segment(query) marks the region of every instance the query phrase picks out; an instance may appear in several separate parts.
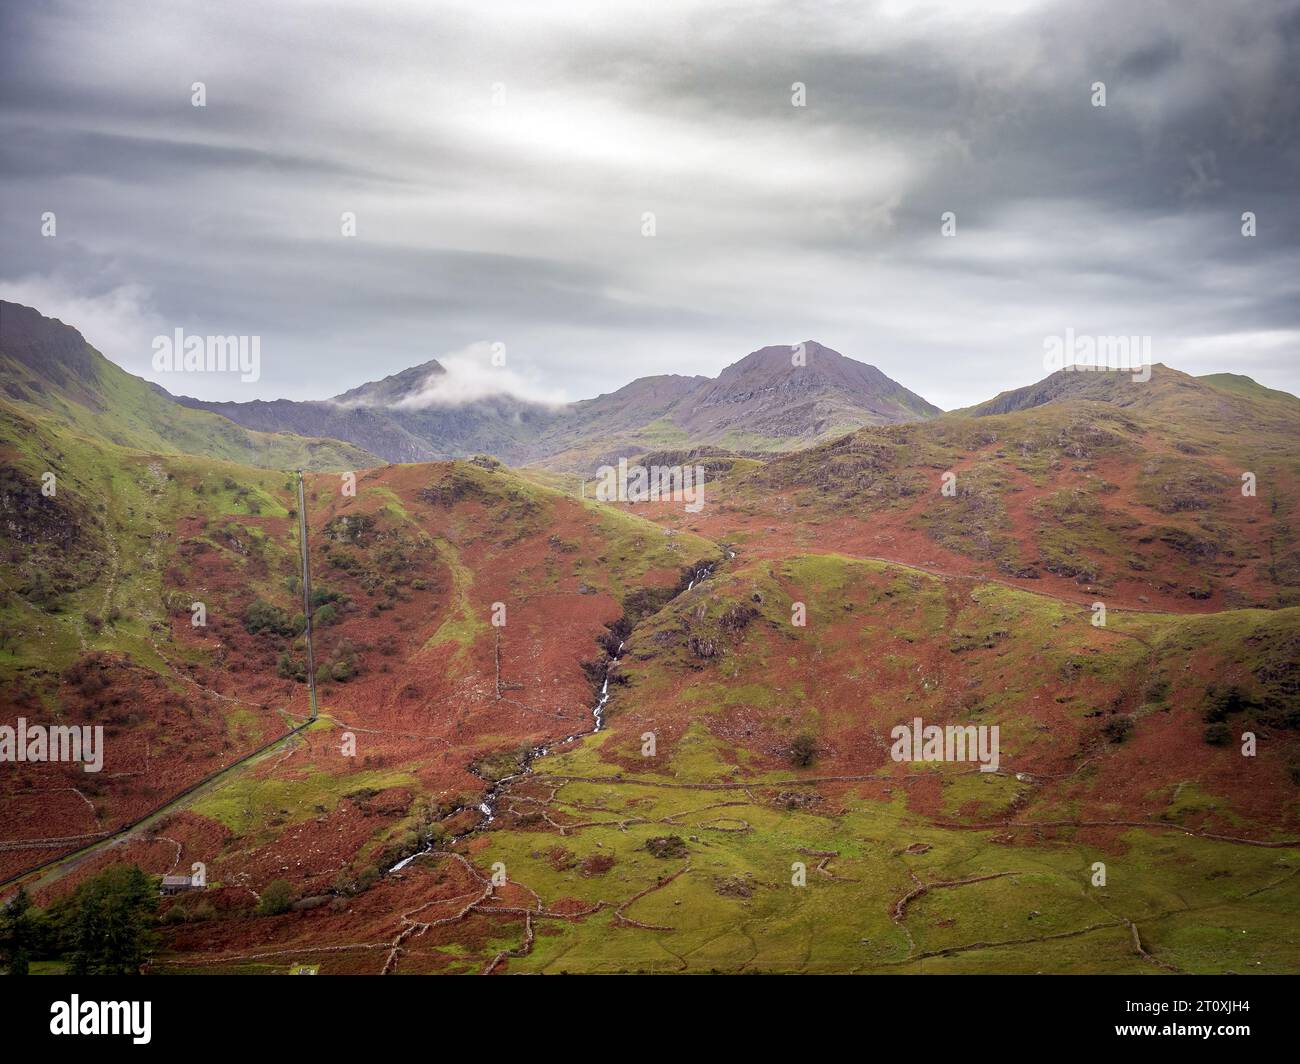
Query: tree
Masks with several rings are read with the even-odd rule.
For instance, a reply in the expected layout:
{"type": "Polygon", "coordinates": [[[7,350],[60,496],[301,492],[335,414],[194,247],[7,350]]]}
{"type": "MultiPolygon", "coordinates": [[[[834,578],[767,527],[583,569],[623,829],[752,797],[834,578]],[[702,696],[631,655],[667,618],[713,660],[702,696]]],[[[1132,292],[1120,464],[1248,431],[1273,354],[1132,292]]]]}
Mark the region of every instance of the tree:
{"type": "Polygon", "coordinates": [[[34,910],[25,889],[20,887],[19,891],[0,913],[0,954],[9,975],[28,975],[30,959],[39,933],[38,923],[39,912],[34,910]]]}
{"type": "Polygon", "coordinates": [[[69,960],[69,973],[73,975],[116,975],[137,974],[154,947],[156,938],[153,928],[159,905],[157,889],[153,879],[135,865],[116,864],[79,885],[74,892],[56,904],[56,918],[62,931],[64,951],[69,960]]]}
{"type": "Polygon", "coordinates": [[[289,617],[284,611],[262,599],[258,598],[253,601],[245,611],[244,626],[249,633],[256,635],[264,632],[276,636],[286,637],[295,634],[289,617]]]}
{"type": "Polygon", "coordinates": [[[306,668],[304,662],[296,658],[286,651],[281,653],[277,667],[277,675],[283,678],[306,682],[306,668]]]}
{"type": "Polygon", "coordinates": [[[277,915],[288,911],[295,899],[292,887],[285,879],[277,879],[268,884],[262,893],[257,908],[258,915],[277,915]]]}
{"type": "Polygon", "coordinates": [[[812,764],[816,756],[816,739],[812,734],[805,732],[796,736],[789,747],[789,757],[792,764],[797,767],[807,767],[812,764]]]}
{"type": "Polygon", "coordinates": [[[1203,718],[1206,723],[1211,724],[1225,722],[1233,714],[1254,708],[1253,700],[1240,686],[1234,685],[1223,688],[1213,685],[1206,689],[1206,707],[1203,718]]]}

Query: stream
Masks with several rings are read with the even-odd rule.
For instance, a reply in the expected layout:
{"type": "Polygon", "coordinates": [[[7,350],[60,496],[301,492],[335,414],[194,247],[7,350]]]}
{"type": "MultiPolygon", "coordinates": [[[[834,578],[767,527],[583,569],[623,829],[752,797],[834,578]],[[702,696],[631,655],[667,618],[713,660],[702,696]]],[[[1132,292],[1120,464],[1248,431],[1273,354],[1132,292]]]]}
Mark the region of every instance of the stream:
{"type": "MultiPolygon", "coordinates": [[[[503,793],[513,782],[530,774],[533,760],[549,753],[554,747],[562,746],[601,731],[605,725],[604,714],[609,698],[610,673],[619,660],[626,642],[622,640],[613,654],[607,654],[603,672],[603,682],[592,710],[593,725],[589,730],[574,733],[532,748],[522,757],[519,770],[495,781],[489,786],[477,808],[481,816],[477,823],[466,831],[449,839],[444,845],[454,844],[491,824],[495,818],[497,805],[503,793]]],[[[712,575],[713,564],[698,566],[693,573],[683,594],[712,575]]],[[[404,858],[385,871],[384,875],[402,870],[415,859],[433,848],[432,843],[428,843],[418,851],[404,858]]],[[[452,809],[443,819],[449,819],[468,809],[468,804],[452,809]]]]}

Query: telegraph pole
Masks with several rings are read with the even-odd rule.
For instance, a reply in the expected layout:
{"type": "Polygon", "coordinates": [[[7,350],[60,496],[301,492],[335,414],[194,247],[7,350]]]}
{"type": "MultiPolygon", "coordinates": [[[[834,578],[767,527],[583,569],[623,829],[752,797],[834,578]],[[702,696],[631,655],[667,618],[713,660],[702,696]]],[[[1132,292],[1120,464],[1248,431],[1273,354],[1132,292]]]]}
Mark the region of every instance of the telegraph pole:
{"type": "Polygon", "coordinates": [[[303,472],[299,468],[297,475],[299,526],[305,625],[307,668],[307,680],[309,689],[310,719],[314,721],[317,717],[318,710],[311,623],[312,608],[305,490],[303,472]]]}

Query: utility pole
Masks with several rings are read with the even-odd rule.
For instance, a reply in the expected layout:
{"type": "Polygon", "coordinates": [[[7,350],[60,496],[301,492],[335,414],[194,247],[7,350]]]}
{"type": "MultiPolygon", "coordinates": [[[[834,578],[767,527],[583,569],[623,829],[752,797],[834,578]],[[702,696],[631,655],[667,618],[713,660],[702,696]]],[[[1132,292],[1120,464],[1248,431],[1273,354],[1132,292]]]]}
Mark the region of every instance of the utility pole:
{"type": "Polygon", "coordinates": [[[307,522],[305,490],[303,473],[300,468],[297,472],[298,486],[300,546],[301,556],[307,666],[307,680],[309,689],[310,719],[315,721],[318,709],[311,622],[312,611],[307,522]]]}

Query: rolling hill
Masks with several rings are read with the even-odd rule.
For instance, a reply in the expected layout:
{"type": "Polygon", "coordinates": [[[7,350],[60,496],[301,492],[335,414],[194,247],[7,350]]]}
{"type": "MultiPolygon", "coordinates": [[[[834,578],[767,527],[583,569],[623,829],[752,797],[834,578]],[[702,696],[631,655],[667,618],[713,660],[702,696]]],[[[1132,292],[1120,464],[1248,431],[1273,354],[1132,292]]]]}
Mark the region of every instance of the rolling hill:
{"type": "MultiPolygon", "coordinates": [[[[306,476],[319,719],[309,725],[294,481],[283,472],[192,453],[118,416],[70,344],[43,369],[7,355],[0,437],[0,717],[103,725],[105,772],[30,762],[0,776],[0,880],[18,875],[44,906],[102,867],[126,859],[157,875],[204,863],[208,888],[167,901],[155,972],[278,972],[308,956],[326,973],[703,972],[1287,972],[1300,960],[1300,567],[1293,528],[1300,494],[1297,399],[1227,375],[1196,379],[1160,366],[1144,386],[1099,374],[1046,381],[966,411],[934,415],[897,392],[873,400],[880,422],[844,434],[830,395],[888,385],[824,354],[819,376],[788,376],[778,347],[717,378],[645,378],[586,411],[597,432],[561,441],[586,463],[603,446],[671,446],[708,464],[705,506],[695,514],[678,502],[598,503],[559,476],[511,469],[488,457],[363,469],[351,496],[330,471],[306,476]],[[999,729],[999,763],[895,760],[892,733],[917,719],[942,727],[999,729]],[[740,424],[766,432],[827,432],[827,440],[786,452],[747,446],[740,424]],[[260,912],[257,899],[280,880],[295,901],[287,913],[260,912]],[[40,492],[44,471],[56,472],[58,492],[40,492]]],[[[410,379],[382,386],[386,402],[412,388],[410,379]]]]}
{"type": "Polygon", "coordinates": [[[982,406],[919,423],[870,429],[766,462],[739,461],[715,483],[711,504],[698,517],[675,512],[673,524],[760,552],[827,547],[857,556],[885,557],[998,579],[1081,601],[1120,601],[1132,607],[1201,611],[1240,606],[1277,607],[1300,603],[1300,552],[1295,531],[1300,497],[1300,399],[1262,389],[1234,390],[1160,366],[1145,385],[1121,375],[1089,374],[1064,381],[1053,379],[982,406]],[[946,474],[951,474],[952,495],[942,494],[946,474]]]}
{"type": "Polygon", "coordinates": [[[0,301],[0,377],[3,381],[0,413],[20,417],[53,418],[85,437],[105,440],[123,447],[166,453],[201,455],[263,467],[353,470],[378,464],[376,457],[359,447],[336,440],[284,434],[274,431],[249,431],[222,417],[176,404],[163,389],[123,371],[87,343],[77,329],[18,304],[0,301]]]}

